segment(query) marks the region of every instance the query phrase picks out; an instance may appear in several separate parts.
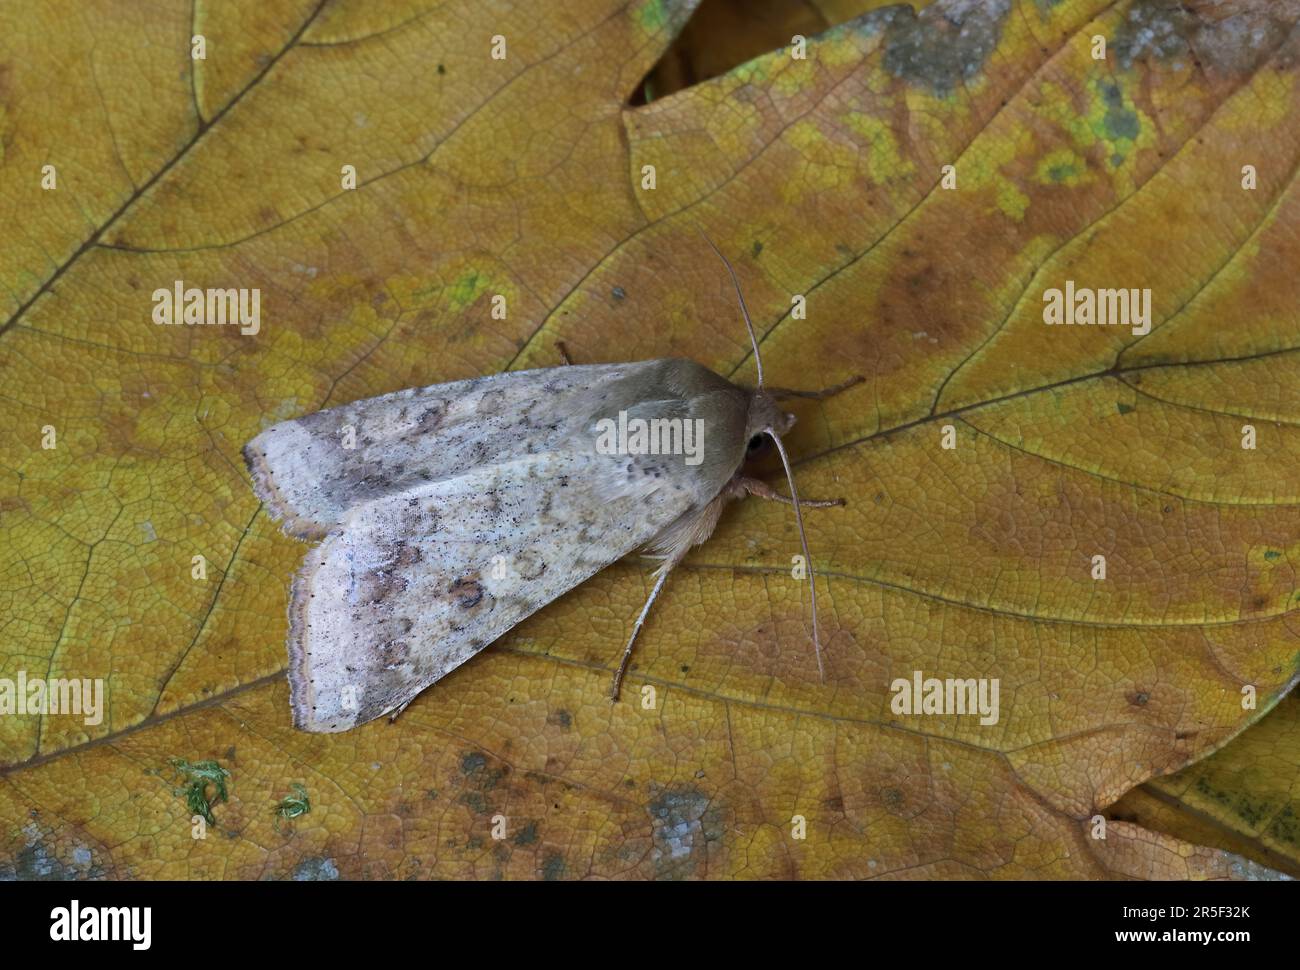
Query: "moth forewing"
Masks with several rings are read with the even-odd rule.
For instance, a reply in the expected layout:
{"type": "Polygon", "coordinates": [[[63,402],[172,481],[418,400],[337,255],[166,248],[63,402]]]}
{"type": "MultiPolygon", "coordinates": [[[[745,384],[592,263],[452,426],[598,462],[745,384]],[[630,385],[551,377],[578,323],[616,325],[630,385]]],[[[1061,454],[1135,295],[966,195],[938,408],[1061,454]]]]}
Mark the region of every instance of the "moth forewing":
{"type": "Polygon", "coordinates": [[[611,489],[600,460],[554,452],[512,461],[508,469],[493,466],[359,506],[309,557],[294,588],[289,651],[295,723],[309,730],[342,730],[399,708],[533,612],[641,544],[647,536],[677,515],[680,504],[666,491],[646,488],[646,476],[611,489]]]}
{"type": "Polygon", "coordinates": [[[336,527],[349,509],[435,479],[453,476],[472,466],[505,462],[521,454],[546,450],[554,442],[583,432],[582,421],[612,387],[651,371],[655,362],[520,371],[399,391],[312,413],[268,427],[242,449],[256,492],[288,535],[317,540],[336,527]]]}

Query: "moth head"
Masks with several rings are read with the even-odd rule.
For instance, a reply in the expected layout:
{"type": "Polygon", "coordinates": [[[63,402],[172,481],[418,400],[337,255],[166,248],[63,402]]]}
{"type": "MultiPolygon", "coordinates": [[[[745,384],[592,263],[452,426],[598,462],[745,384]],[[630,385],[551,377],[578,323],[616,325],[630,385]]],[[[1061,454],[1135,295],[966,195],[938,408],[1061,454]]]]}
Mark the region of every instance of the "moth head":
{"type": "Polygon", "coordinates": [[[760,389],[752,393],[749,405],[746,431],[747,455],[751,455],[763,449],[767,434],[785,435],[795,424],[795,415],[783,410],[775,399],[764,390],[760,389]]]}

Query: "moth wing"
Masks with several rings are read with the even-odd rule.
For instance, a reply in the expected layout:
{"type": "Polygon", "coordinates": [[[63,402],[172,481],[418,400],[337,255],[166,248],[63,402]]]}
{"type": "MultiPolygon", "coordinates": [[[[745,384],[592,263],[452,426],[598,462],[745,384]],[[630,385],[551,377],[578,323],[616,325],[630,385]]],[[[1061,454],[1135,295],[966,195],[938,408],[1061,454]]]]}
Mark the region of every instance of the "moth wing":
{"type": "Polygon", "coordinates": [[[290,612],[289,673],[295,726],[315,733],[341,731],[400,708],[533,612],[649,540],[701,501],[699,485],[683,467],[648,459],[554,450],[475,469],[453,479],[427,482],[402,494],[382,497],[345,513],[340,527],[308,555],[293,584],[290,612]]]}
{"type": "Polygon", "coordinates": [[[571,366],[514,372],[399,391],[350,403],[272,425],[247,444],[243,451],[258,496],[287,533],[302,538],[320,538],[337,526],[350,508],[430,482],[461,475],[473,466],[496,464],[529,453],[547,452],[572,435],[586,433],[586,422],[609,401],[627,397],[629,389],[654,384],[659,371],[689,363],[660,360],[608,365],[571,366]]]}

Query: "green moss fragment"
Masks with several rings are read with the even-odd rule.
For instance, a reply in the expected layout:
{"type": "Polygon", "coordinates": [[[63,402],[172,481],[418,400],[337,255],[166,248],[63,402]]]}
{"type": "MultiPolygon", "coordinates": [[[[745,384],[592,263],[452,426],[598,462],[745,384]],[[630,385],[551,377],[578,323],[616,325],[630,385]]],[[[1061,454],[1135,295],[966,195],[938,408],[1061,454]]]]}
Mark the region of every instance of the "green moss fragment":
{"type": "Polygon", "coordinates": [[[298,783],[292,783],[290,794],[286,795],[275,808],[275,828],[279,832],[282,821],[292,820],[309,813],[311,809],[310,801],[305,787],[298,783]]]}
{"type": "Polygon", "coordinates": [[[192,814],[200,815],[210,824],[216,824],[211,807],[219,802],[224,803],[228,801],[227,780],[231,774],[214,760],[206,760],[191,763],[181,758],[170,758],[169,762],[179,780],[179,787],[173,788],[173,794],[184,799],[192,814]],[[208,791],[211,786],[213,793],[210,797],[208,791]]]}

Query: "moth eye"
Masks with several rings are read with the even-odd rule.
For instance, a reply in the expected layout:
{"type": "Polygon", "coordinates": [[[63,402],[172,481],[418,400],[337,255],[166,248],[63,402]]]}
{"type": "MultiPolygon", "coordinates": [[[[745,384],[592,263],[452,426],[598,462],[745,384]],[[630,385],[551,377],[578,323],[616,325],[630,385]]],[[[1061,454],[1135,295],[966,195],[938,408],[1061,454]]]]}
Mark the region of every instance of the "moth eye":
{"type": "Polygon", "coordinates": [[[763,448],[767,441],[766,436],[761,435],[754,435],[749,441],[747,445],[747,453],[754,453],[763,448]]]}

